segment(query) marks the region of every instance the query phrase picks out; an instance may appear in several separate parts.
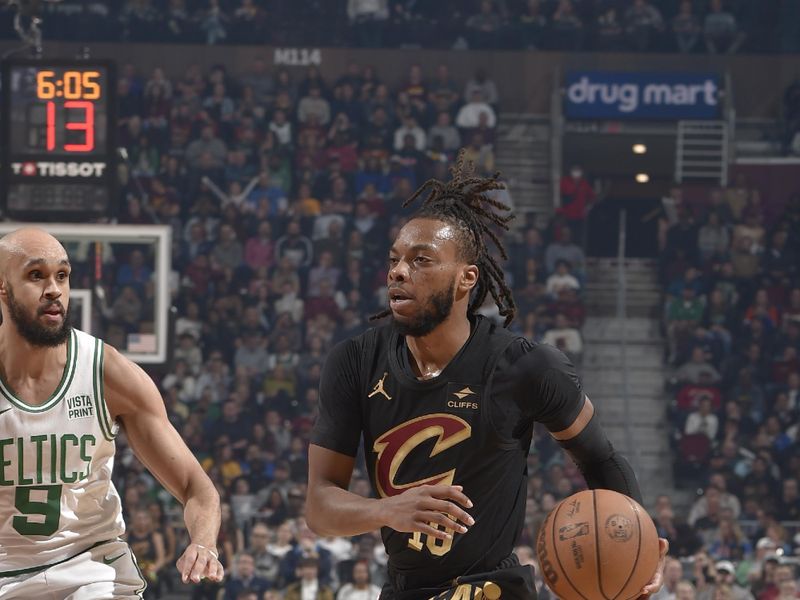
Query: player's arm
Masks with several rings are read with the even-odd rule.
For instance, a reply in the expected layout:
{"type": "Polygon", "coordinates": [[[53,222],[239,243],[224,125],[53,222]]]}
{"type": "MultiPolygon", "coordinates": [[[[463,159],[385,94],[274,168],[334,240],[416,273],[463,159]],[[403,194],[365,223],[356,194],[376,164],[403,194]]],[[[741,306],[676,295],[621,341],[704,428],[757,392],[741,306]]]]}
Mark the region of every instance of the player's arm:
{"type": "Polygon", "coordinates": [[[152,574],[156,575],[166,563],[166,554],[164,537],[160,532],[156,531],[153,535],[153,539],[155,551],[155,559],[152,566],[152,574]]]}
{"type": "Polygon", "coordinates": [[[306,517],[309,527],[322,536],[350,536],[362,534],[385,526],[404,532],[421,532],[440,539],[445,539],[451,535],[430,525],[431,521],[454,531],[466,532],[465,525],[472,525],[472,518],[462,509],[471,507],[471,503],[458,486],[442,485],[416,487],[396,496],[380,499],[365,498],[348,491],[362,432],[360,397],[362,390],[359,381],[360,348],[357,342],[349,340],[334,347],[326,360],[321,377],[319,415],[313,431],[309,453],[309,475],[306,510],[306,517]],[[455,522],[448,514],[453,516],[462,523],[455,522]]]}
{"type": "Polygon", "coordinates": [[[601,427],[593,405],[584,392],[574,366],[563,353],[549,345],[539,344],[520,358],[516,366],[525,372],[520,374],[525,386],[517,388],[528,397],[523,401],[535,420],[544,424],[552,436],[567,452],[579,467],[589,487],[616,490],[642,503],[642,497],[636,477],[628,461],[617,452],[601,427]]]}
{"type": "Polygon", "coordinates": [[[204,577],[217,581],[222,580],[223,568],[217,559],[216,543],[220,522],[219,496],[214,486],[169,420],[160,393],[150,378],[143,370],[110,346],[104,345],[104,395],[113,420],[118,420],[124,428],[131,447],[137,457],[161,483],[184,507],[184,518],[191,543],[177,563],[184,581],[198,581],[204,577]]]}
{"type": "Polygon", "coordinates": [[[353,536],[363,534],[385,526],[401,532],[420,532],[439,539],[448,539],[453,535],[432,526],[431,522],[439,524],[450,530],[463,533],[475,522],[462,507],[471,508],[472,504],[462,491],[461,486],[441,485],[428,485],[412,488],[396,496],[380,499],[365,498],[348,491],[355,458],[312,443],[309,449],[309,475],[306,510],[306,520],[311,529],[321,536],[353,536]],[[452,519],[447,515],[453,515],[456,519],[452,519]]]}
{"type": "MultiPolygon", "coordinates": [[[[589,487],[593,489],[610,489],[625,494],[642,504],[642,497],[636,476],[627,460],[615,450],[600,424],[593,405],[584,392],[574,366],[561,351],[541,343],[520,360],[526,368],[528,378],[522,378],[536,393],[533,410],[534,418],[544,424],[550,433],[573,459],[581,471],[589,487]]],[[[668,546],[668,541],[662,538],[659,542],[660,559],[658,569],[641,593],[645,597],[655,593],[661,588],[664,567],[668,546]]]]}

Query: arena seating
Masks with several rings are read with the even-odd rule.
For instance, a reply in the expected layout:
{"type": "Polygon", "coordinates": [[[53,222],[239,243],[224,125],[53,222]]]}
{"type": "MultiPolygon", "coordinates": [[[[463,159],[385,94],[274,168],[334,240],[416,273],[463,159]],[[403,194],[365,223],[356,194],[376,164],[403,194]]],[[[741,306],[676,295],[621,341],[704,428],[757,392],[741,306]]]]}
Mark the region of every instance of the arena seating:
{"type": "MultiPolygon", "coordinates": [[[[319,540],[306,528],[302,517],[308,437],[315,413],[321,364],[330,346],[365,329],[369,316],[384,307],[387,243],[407,213],[400,205],[429,176],[445,177],[461,139],[468,141],[467,154],[482,174],[494,170],[494,145],[474,141],[494,139],[491,127],[456,127],[467,83],[439,77],[413,66],[405,85],[390,91],[377,73],[353,67],[330,82],[313,69],[299,82],[255,69],[239,79],[217,66],[204,74],[193,67],[185,73],[140,72],[131,64],[121,77],[119,134],[129,154],[127,185],[122,191],[121,224],[169,223],[174,235],[175,302],[179,309],[174,368],[157,378],[174,423],[221,491],[226,518],[219,544],[230,567],[245,550],[255,554],[256,574],[265,578],[271,588],[284,590],[296,580],[296,561],[309,556],[320,558],[321,580],[335,587],[349,580],[354,558],[368,558],[376,583],[382,582],[381,555],[371,555],[375,539],[319,540]],[[271,551],[256,549],[254,536],[268,535],[271,551]],[[446,94],[450,108],[437,114],[432,103],[446,94]],[[286,535],[292,550],[284,556],[278,549],[286,535]]],[[[511,258],[502,263],[517,297],[518,313],[513,328],[531,339],[549,341],[580,361],[580,328],[585,316],[581,296],[583,250],[571,241],[568,223],[558,218],[545,232],[524,221],[505,237],[511,258]]],[[[526,533],[528,544],[548,505],[584,484],[556,445],[543,439],[532,461],[531,516],[526,533]]],[[[174,505],[161,510],[162,491],[136,461],[119,461],[115,474],[128,519],[149,500],[160,521],[151,524],[175,536],[168,516],[176,514],[174,505]]],[[[130,281],[129,257],[117,262],[113,298],[147,293],[142,281],[130,281]]],[[[125,331],[135,326],[120,300],[120,310],[107,315],[106,329],[125,331]]],[[[169,567],[151,578],[157,591],[171,583],[169,567]]],[[[364,490],[366,482],[362,463],[353,488],[364,490]]],[[[214,596],[214,586],[204,583],[196,593],[214,596]]],[[[487,305],[486,316],[499,319],[492,305],[487,305]]],[[[491,110],[502,111],[502,95],[491,110]]]]}
{"type": "Polygon", "coordinates": [[[760,548],[768,547],[792,557],[799,544],[800,502],[796,491],[800,466],[797,450],[800,401],[800,281],[798,275],[800,206],[794,200],[785,206],[765,208],[771,203],[741,175],[728,188],[707,190],[707,202],[679,202],[669,227],[663,243],[661,271],[665,297],[664,322],[669,342],[665,354],[676,370],[666,385],[675,398],[670,413],[675,454],[675,482],[702,491],[687,519],[712,559],[743,561],[738,573],[743,584],[760,548]]]}
{"type": "MultiPolygon", "coordinates": [[[[222,0],[211,2],[196,0],[117,0],[110,2],[83,2],[68,0],[46,6],[44,25],[47,39],[91,41],[116,41],[223,44],[270,44],[295,47],[345,46],[498,49],[529,49],[575,51],[679,52],[684,53],[797,52],[800,47],[798,8],[791,2],[756,3],[746,0],[733,0],[718,7],[716,1],[684,2],[673,0],[639,0],[635,2],[603,2],[595,0],[529,0],[410,2],[406,0],[331,2],[267,2],[263,0],[222,0]],[[274,22],[283,23],[280,28],[269,27],[274,22]]],[[[0,21],[0,36],[14,37],[10,19],[0,21]]]]}
{"type": "MultiPolygon", "coordinates": [[[[118,142],[128,151],[122,168],[119,223],[168,225],[173,229],[173,301],[177,309],[174,361],[167,372],[152,372],[174,424],[217,486],[223,502],[223,525],[217,544],[228,573],[224,583],[191,585],[192,599],[238,600],[247,588],[266,600],[301,600],[296,583],[302,569],[316,570],[322,599],[351,600],[353,572],[366,566],[374,585],[384,583],[386,557],[377,531],[350,539],[317,537],[304,523],[308,438],[316,415],[321,367],[331,346],[364,330],[385,305],[386,252],[408,212],[400,206],[428,177],[443,178],[462,145],[482,175],[494,173],[504,92],[482,71],[468,81],[452,77],[445,64],[413,66],[398,86],[372,67],[351,63],[343,73],[323,76],[318,68],[272,69],[259,57],[252,64],[177,72],[120,64],[118,142]]],[[[661,495],[652,510],[660,535],[669,539],[676,566],[656,600],[737,598],[765,600],[798,598],[796,578],[800,540],[800,196],[777,208],[763,192],[739,175],[726,188],[701,191],[702,203],[676,196],[660,216],[660,259],[666,361],[674,370],[664,385],[672,400],[667,410],[676,484],[684,488],[683,504],[661,495]],[[691,595],[675,595],[675,582],[690,579],[691,595]]],[[[800,12],[795,1],[568,0],[416,1],[115,0],[110,2],[41,3],[47,40],[182,44],[306,47],[348,47],[710,54],[800,52],[800,12]]],[[[504,237],[510,258],[498,258],[517,302],[514,332],[558,347],[581,366],[585,268],[583,211],[594,201],[594,188],[583,174],[564,173],[561,182],[562,206],[546,226],[525,214],[504,237]]],[[[132,455],[122,432],[114,474],[128,527],[139,535],[163,534],[169,556],[156,570],[148,553],[134,548],[149,582],[148,599],[181,590],[172,564],[186,543],[180,508],[132,455]]],[[[533,563],[536,531],[557,501],[586,486],[582,475],[548,434],[538,426],[530,456],[527,511],[518,554],[533,563]]],[[[135,251],[103,263],[109,304],[102,313],[104,336],[113,343],[152,319],[150,274],[135,251]]],[[[784,152],[800,154],[800,83],[786,89],[781,119],[784,152]]],[[[351,489],[370,495],[362,456],[351,489]]],[[[16,38],[6,11],[0,14],[0,38],[16,38]]],[[[501,321],[490,301],[480,312],[501,321]]],[[[514,201],[514,188],[500,198],[514,201]]]]}

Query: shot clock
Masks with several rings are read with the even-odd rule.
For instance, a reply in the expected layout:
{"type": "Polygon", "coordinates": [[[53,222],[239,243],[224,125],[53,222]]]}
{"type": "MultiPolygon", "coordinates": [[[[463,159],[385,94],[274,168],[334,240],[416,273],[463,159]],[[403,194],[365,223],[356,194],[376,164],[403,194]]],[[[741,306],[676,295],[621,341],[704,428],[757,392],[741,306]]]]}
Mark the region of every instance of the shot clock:
{"type": "Polygon", "coordinates": [[[2,181],[3,208],[6,215],[13,218],[55,221],[72,221],[108,215],[114,210],[116,170],[114,137],[116,97],[115,69],[113,63],[101,61],[69,61],[39,59],[7,61],[2,66],[3,113],[2,118],[3,172],[2,181]]]}

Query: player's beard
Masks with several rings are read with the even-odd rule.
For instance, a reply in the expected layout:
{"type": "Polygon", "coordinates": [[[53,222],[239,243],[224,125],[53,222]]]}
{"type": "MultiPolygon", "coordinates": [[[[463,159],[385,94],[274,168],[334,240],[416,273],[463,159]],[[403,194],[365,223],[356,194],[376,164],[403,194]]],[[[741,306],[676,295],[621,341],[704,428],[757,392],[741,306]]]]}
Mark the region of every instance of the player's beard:
{"type": "Polygon", "coordinates": [[[393,317],[393,326],[401,336],[422,337],[431,333],[434,329],[448,318],[451,313],[454,302],[454,292],[455,276],[449,286],[431,295],[428,304],[423,308],[407,322],[401,322],[393,317]]]}
{"type": "Polygon", "coordinates": [[[30,317],[23,306],[16,302],[12,287],[7,285],[7,293],[8,315],[22,337],[33,346],[44,347],[56,347],[67,341],[71,331],[71,316],[69,310],[65,311],[61,325],[55,328],[47,327],[40,324],[38,319],[44,312],[45,307],[41,306],[37,308],[35,317],[30,317]]]}

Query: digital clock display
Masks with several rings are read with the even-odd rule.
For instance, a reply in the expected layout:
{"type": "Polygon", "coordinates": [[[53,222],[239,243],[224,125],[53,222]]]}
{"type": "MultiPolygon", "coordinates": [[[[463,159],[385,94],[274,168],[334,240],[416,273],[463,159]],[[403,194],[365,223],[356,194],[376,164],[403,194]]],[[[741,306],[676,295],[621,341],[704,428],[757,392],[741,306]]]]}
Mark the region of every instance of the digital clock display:
{"type": "Polygon", "coordinates": [[[80,70],[53,66],[36,67],[18,65],[9,70],[10,85],[9,96],[11,146],[16,154],[34,154],[51,153],[90,156],[104,153],[106,149],[108,118],[106,107],[108,79],[107,68],[101,67],[80,70]]]}
{"type": "Polygon", "coordinates": [[[107,61],[23,60],[4,62],[2,75],[3,105],[3,199],[7,215],[40,218],[45,214],[54,219],[83,218],[108,214],[112,206],[115,171],[114,127],[115,123],[115,71],[113,63],[107,61]]]}

